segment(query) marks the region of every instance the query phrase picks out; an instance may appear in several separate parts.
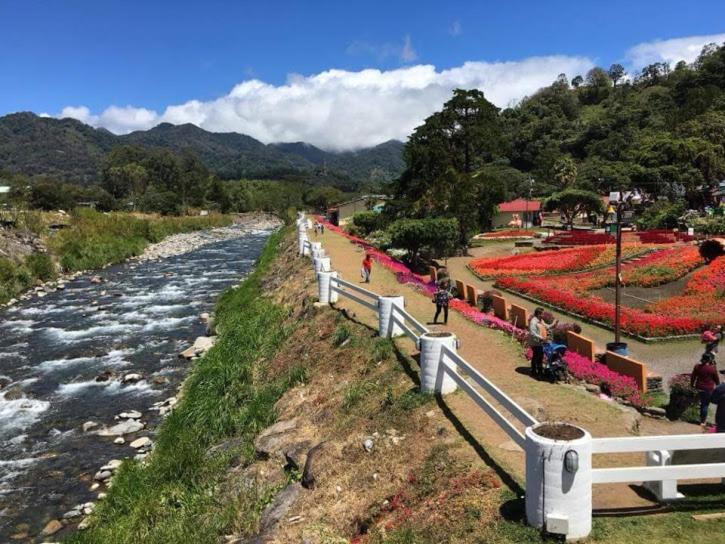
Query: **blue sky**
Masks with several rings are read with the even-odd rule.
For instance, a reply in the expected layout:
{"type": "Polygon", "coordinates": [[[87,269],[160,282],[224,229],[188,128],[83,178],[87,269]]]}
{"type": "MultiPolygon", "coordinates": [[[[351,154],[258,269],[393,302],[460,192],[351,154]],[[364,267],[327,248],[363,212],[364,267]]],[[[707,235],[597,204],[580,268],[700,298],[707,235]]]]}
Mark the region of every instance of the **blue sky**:
{"type": "Polygon", "coordinates": [[[211,130],[246,132],[265,141],[303,139],[332,149],[357,147],[404,135],[442,102],[454,86],[478,86],[499,106],[505,106],[551,81],[561,70],[571,77],[595,64],[621,63],[633,70],[648,60],[692,58],[692,47],[699,48],[703,36],[714,36],[725,42],[725,1],[585,1],[433,2],[419,1],[356,2],[206,1],[0,0],[0,114],[25,110],[57,116],[66,115],[119,132],[152,126],[160,121],[193,122],[211,130]]]}

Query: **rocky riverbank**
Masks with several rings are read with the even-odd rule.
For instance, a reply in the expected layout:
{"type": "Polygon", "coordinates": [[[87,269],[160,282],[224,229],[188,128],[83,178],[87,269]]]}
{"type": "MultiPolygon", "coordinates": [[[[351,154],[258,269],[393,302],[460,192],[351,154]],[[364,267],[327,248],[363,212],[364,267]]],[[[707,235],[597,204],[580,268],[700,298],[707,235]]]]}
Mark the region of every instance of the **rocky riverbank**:
{"type": "Polygon", "coordinates": [[[172,235],[158,243],[149,245],[142,254],[132,260],[141,262],[161,259],[183,254],[208,244],[236,238],[243,236],[250,230],[275,229],[283,223],[276,216],[264,213],[247,213],[236,216],[232,226],[216,228],[204,231],[197,231],[172,235]]]}

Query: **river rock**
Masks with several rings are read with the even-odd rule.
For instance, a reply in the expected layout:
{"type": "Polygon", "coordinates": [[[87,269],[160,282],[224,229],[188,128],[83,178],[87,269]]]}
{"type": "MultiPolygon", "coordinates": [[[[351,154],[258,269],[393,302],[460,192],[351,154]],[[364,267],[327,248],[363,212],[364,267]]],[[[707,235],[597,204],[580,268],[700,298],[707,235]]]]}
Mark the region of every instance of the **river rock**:
{"type": "Polygon", "coordinates": [[[114,459],[105,464],[100,470],[101,472],[106,471],[111,471],[111,472],[115,471],[121,466],[122,462],[121,460],[114,459]]]}
{"type": "Polygon", "coordinates": [[[199,336],[195,341],[193,345],[185,350],[180,355],[181,358],[190,359],[196,356],[202,355],[212,347],[216,341],[216,337],[212,336],[199,336]]]}
{"type": "Polygon", "coordinates": [[[208,323],[210,318],[210,314],[207,312],[205,312],[200,314],[200,319],[202,322],[203,323],[208,323]]]}
{"type": "Polygon", "coordinates": [[[21,385],[17,385],[7,388],[3,396],[5,400],[17,400],[23,398],[23,391],[21,385]]]}
{"type": "Polygon", "coordinates": [[[46,524],[41,533],[44,536],[49,536],[54,534],[61,530],[64,527],[60,521],[53,519],[46,524]]]}
{"type": "Polygon", "coordinates": [[[77,528],[80,530],[86,530],[89,526],[90,528],[90,518],[85,518],[78,524],[77,528]]]}
{"type": "Polygon", "coordinates": [[[103,382],[107,381],[116,375],[115,374],[114,372],[110,370],[104,370],[102,373],[97,376],[96,375],[95,381],[98,382],[103,382]]]}
{"type": "Polygon", "coordinates": [[[80,510],[74,509],[67,512],[63,515],[63,519],[68,520],[80,517],[83,513],[80,510]]]}
{"type": "Polygon", "coordinates": [[[150,446],[152,443],[151,439],[148,437],[140,437],[129,444],[131,448],[138,449],[150,446]]]}
{"type": "Polygon", "coordinates": [[[108,470],[104,471],[102,470],[97,472],[96,472],[94,476],[94,480],[99,481],[104,481],[109,480],[112,476],[112,472],[108,470]]]}
{"type": "Polygon", "coordinates": [[[114,440],[114,444],[121,445],[125,444],[125,440],[124,438],[119,436],[115,439],[114,440]]]}
{"type": "Polygon", "coordinates": [[[0,390],[4,389],[5,387],[11,383],[12,383],[12,379],[7,376],[0,376],[0,390]]]}
{"type": "Polygon", "coordinates": [[[134,410],[130,410],[132,411],[128,411],[120,413],[118,417],[121,419],[140,419],[142,416],[141,412],[134,410]]]}
{"type": "Polygon", "coordinates": [[[297,427],[297,419],[280,421],[262,431],[255,440],[255,449],[258,455],[264,457],[268,457],[279,452],[289,441],[290,437],[297,427]]]}
{"type": "Polygon", "coordinates": [[[135,383],[142,380],[143,378],[141,374],[135,373],[130,373],[123,376],[122,380],[121,380],[123,384],[135,383]]]}
{"type": "Polygon", "coordinates": [[[95,275],[91,277],[89,281],[93,284],[99,284],[103,282],[103,278],[102,277],[98,275],[95,275]]]}
{"type": "Polygon", "coordinates": [[[93,421],[87,421],[82,424],[82,429],[84,433],[89,431],[94,428],[98,427],[99,424],[93,421]]]}
{"type": "Polygon", "coordinates": [[[109,427],[104,427],[96,433],[100,436],[116,436],[134,433],[139,431],[144,428],[144,424],[137,420],[126,420],[109,427]]]}

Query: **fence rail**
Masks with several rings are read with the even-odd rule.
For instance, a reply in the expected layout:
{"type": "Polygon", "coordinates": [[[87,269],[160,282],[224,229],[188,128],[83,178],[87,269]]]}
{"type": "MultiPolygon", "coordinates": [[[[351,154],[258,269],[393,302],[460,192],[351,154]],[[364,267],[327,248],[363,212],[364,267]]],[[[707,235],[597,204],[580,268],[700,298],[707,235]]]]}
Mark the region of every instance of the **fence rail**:
{"type": "Polygon", "coordinates": [[[717,478],[725,478],[725,463],[705,463],[701,464],[658,466],[649,466],[602,468],[592,470],[592,484],[612,483],[643,482],[669,480],[679,480],[717,478]]]}
{"type": "Polygon", "coordinates": [[[642,452],[664,450],[693,450],[702,449],[725,448],[725,434],[719,433],[707,435],[671,435],[600,438],[592,439],[592,453],[596,454],[611,453],[642,452]]]}
{"type": "Polygon", "coordinates": [[[339,294],[344,296],[376,312],[378,311],[378,297],[376,294],[362,288],[339,278],[333,278],[329,278],[331,283],[330,288],[339,294]],[[365,296],[369,300],[367,300],[357,295],[359,294],[365,296]],[[349,292],[348,289],[354,291],[355,294],[349,292]]]}

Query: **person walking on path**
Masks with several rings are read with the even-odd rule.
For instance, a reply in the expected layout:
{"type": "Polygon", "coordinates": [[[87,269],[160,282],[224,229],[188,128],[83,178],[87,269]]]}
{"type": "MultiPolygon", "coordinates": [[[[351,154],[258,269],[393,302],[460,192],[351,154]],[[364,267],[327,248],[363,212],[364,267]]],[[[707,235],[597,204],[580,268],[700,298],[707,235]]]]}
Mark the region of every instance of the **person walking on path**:
{"type": "Polygon", "coordinates": [[[444,324],[446,326],[448,318],[449,302],[451,294],[450,289],[450,285],[449,280],[445,279],[440,281],[437,289],[433,296],[433,301],[436,306],[436,311],[433,320],[433,324],[437,324],[438,317],[443,310],[444,324]]]}
{"type": "Polygon", "coordinates": [[[361,273],[363,279],[365,283],[370,283],[372,267],[372,257],[368,252],[363,260],[362,264],[361,273]]]}
{"type": "Polygon", "coordinates": [[[725,384],[719,384],[713,391],[709,401],[717,406],[715,419],[716,423],[716,432],[721,433],[725,433],[725,384]]]}
{"type": "Polygon", "coordinates": [[[722,325],[718,325],[718,326],[710,328],[703,332],[701,339],[704,344],[705,342],[705,353],[718,353],[719,344],[723,337],[723,330],[722,325]]]}
{"type": "Polygon", "coordinates": [[[544,309],[540,307],[535,309],[534,314],[529,321],[527,341],[532,350],[531,369],[532,376],[539,378],[543,376],[543,368],[544,350],[543,345],[546,341],[549,331],[558,323],[555,322],[550,325],[543,320],[544,309]]]}
{"type": "Polygon", "coordinates": [[[695,365],[691,374],[691,387],[695,388],[698,392],[700,401],[700,425],[705,426],[707,418],[709,405],[713,391],[720,382],[719,377],[714,362],[714,354],[707,352],[702,355],[700,363],[695,365]]]}

